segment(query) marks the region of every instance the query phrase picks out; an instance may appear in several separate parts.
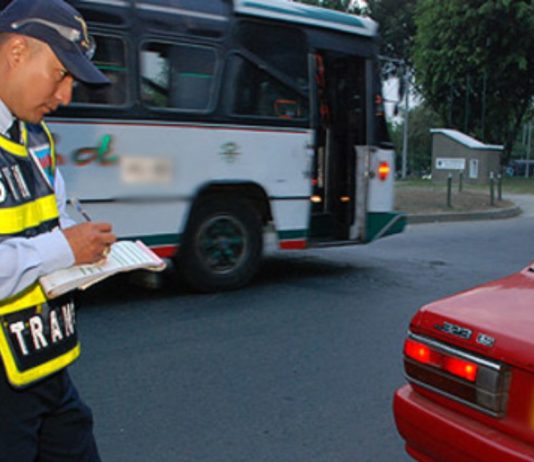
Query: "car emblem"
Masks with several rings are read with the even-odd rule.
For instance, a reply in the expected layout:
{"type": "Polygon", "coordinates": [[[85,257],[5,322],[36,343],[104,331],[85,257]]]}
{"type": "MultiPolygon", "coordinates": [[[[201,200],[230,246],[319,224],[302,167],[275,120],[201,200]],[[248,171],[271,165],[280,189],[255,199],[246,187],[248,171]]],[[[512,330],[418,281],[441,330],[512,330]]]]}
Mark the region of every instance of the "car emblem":
{"type": "MultiPolygon", "coordinates": [[[[442,324],[438,324],[434,325],[434,328],[442,332],[462,338],[468,340],[472,337],[473,332],[470,329],[463,327],[447,322],[443,322],[442,324]]],[[[495,338],[485,334],[479,333],[476,338],[476,343],[489,348],[493,347],[495,343],[495,338]]]]}
{"type": "Polygon", "coordinates": [[[448,322],[444,322],[441,325],[437,324],[433,327],[436,329],[448,334],[463,338],[467,340],[471,338],[472,334],[471,330],[448,322]]]}
{"type": "Polygon", "coordinates": [[[485,334],[479,333],[477,337],[476,342],[484,346],[488,347],[492,347],[495,343],[495,339],[492,337],[485,334]]]}

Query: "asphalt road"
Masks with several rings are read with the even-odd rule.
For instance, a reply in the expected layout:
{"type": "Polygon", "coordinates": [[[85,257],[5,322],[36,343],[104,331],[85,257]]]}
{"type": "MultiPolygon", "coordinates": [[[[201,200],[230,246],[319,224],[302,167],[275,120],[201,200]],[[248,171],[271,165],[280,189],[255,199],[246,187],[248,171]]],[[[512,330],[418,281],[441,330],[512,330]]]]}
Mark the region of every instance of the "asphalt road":
{"type": "Polygon", "coordinates": [[[84,398],[93,407],[100,450],[105,462],[384,462],[409,461],[393,423],[391,400],[394,389],[403,383],[401,352],[404,337],[411,315],[426,302],[521,269],[534,259],[534,216],[526,215],[512,219],[495,221],[411,225],[406,233],[365,246],[290,253],[272,253],[266,260],[258,277],[249,288],[229,294],[193,295],[167,281],[163,289],[153,292],[132,286],[121,276],[90,290],[82,296],[83,305],[78,318],[81,331],[83,351],[81,359],[70,369],[84,398]]]}

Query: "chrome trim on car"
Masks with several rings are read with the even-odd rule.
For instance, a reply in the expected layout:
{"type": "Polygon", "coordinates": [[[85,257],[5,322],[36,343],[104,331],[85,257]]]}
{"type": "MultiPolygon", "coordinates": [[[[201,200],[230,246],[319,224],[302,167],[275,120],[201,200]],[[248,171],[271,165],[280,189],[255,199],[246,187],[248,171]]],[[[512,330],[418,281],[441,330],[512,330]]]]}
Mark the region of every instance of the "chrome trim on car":
{"type": "Polygon", "coordinates": [[[502,368],[502,365],[471,354],[459,349],[451,347],[448,345],[431,339],[427,337],[422,336],[408,332],[408,337],[414,340],[419,342],[424,343],[437,349],[456,356],[466,360],[474,362],[481,365],[495,370],[500,372],[502,368]]]}
{"type": "Polygon", "coordinates": [[[488,415],[497,418],[503,417],[506,411],[511,373],[509,366],[486,359],[421,335],[408,331],[408,339],[424,344],[433,349],[444,354],[459,358],[477,364],[479,369],[475,383],[469,384],[434,367],[417,361],[404,354],[405,368],[405,376],[408,381],[413,384],[488,415]],[[471,401],[459,396],[444,388],[440,388],[434,383],[423,382],[420,377],[411,376],[406,364],[414,366],[435,376],[454,381],[465,386],[472,387],[476,395],[475,400],[471,401]]]}

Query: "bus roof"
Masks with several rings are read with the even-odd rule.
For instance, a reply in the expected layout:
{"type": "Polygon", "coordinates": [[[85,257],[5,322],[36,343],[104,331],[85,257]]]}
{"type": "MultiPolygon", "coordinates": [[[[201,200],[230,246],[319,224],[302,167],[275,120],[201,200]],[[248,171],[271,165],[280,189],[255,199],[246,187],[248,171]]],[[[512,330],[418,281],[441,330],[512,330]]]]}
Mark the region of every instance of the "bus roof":
{"type": "Polygon", "coordinates": [[[234,10],[238,14],[274,19],[282,21],[304,24],[312,26],[346,32],[358,35],[368,36],[372,37],[377,35],[378,27],[376,23],[370,19],[325,8],[317,7],[295,2],[291,0],[234,0],[234,10]]]}

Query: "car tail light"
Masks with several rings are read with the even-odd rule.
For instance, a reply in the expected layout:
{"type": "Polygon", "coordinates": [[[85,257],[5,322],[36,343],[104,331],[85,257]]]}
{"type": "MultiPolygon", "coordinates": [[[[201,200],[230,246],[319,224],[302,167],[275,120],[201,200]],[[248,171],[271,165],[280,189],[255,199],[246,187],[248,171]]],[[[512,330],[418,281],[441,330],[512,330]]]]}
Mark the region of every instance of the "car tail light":
{"type": "Polygon", "coordinates": [[[389,176],[391,170],[390,166],[388,162],[381,162],[378,167],[378,176],[381,181],[386,181],[389,176]]]}
{"type": "Polygon", "coordinates": [[[509,374],[506,368],[499,364],[431,339],[410,333],[405,343],[404,350],[404,366],[407,377],[410,382],[438,393],[499,418],[504,414],[506,404],[509,378],[509,374]]]}
{"type": "Polygon", "coordinates": [[[409,338],[405,343],[405,355],[410,358],[423,364],[427,364],[458,377],[471,382],[475,381],[478,368],[477,364],[471,361],[466,361],[441,352],[431,348],[425,344],[409,338]]]}

